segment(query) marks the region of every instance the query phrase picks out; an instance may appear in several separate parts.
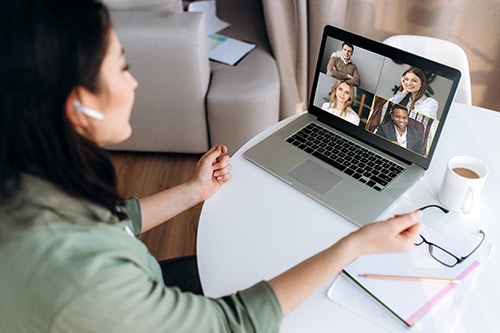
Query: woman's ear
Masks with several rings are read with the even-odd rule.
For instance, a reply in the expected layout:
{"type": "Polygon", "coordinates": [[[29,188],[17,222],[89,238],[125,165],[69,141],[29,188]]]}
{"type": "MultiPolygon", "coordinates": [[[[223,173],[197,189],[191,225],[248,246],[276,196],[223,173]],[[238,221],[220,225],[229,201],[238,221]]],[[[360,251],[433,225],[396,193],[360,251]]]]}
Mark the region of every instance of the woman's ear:
{"type": "Polygon", "coordinates": [[[88,132],[89,123],[85,116],[75,108],[75,103],[79,101],[78,95],[78,88],[74,88],[67,98],[65,104],[65,114],[70,123],[72,124],[79,134],[84,134],[88,132]]]}

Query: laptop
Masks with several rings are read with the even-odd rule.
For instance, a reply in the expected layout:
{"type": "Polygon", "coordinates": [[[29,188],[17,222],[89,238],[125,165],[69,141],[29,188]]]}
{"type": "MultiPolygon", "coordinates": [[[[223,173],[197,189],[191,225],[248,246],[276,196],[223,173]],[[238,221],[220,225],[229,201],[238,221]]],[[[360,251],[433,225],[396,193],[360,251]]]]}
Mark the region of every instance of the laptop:
{"type": "Polygon", "coordinates": [[[460,79],[461,74],[459,70],[332,26],[326,26],[324,30],[307,112],[244,152],[244,157],[359,226],[371,223],[399,197],[420,179],[429,167],[460,79]]]}

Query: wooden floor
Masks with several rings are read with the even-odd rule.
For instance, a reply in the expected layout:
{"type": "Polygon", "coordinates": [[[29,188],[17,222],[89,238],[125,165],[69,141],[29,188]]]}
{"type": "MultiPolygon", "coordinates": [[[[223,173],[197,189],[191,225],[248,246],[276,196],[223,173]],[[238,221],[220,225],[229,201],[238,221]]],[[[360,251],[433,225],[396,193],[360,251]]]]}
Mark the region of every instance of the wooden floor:
{"type": "MultiPolygon", "coordinates": [[[[202,155],[168,154],[158,153],[111,152],[111,159],[116,169],[118,180],[118,187],[121,194],[126,198],[133,196],[142,197],[171,187],[186,181],[191,177],[197,161],[202,155]]],[[[196,253],[196,237],[199,217],[201,211],[202,203],[163,224],[143,234],[141,238],[156,259],[161,260],[196,253]]]]}

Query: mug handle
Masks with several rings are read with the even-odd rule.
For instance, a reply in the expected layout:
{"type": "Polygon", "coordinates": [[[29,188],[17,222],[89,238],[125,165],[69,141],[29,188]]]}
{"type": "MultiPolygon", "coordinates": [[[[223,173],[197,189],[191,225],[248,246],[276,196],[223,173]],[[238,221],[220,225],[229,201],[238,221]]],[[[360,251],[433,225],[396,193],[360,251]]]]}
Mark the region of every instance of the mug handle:
{"type": "Polygon", "coordinates": [[[472,188],[469,187],[462,206],[461,209],[464,214],[469,214],[472,209],[474,205],[474,193],[472,189],[472,188]],[[470,202],[467,208],[465,209],[464,210],[464,205],[468,202],[470,202]]]}

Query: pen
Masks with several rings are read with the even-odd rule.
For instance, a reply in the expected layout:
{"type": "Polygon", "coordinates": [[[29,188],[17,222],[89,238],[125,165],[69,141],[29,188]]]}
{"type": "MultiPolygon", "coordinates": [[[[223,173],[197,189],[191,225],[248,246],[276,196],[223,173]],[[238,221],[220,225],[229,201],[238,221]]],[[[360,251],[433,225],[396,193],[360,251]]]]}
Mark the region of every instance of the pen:
{"type": "Polygon", "coordinates": [[[444,278],[422,277],[404,276],[386,275],[372,274],[360,274],[359,276],[367,278],[389,279],[398,280],[404,280],[417,281],[428,282],[445,283],[449,283],[458,284],[462,283],[462,280],[444,278]]]}

